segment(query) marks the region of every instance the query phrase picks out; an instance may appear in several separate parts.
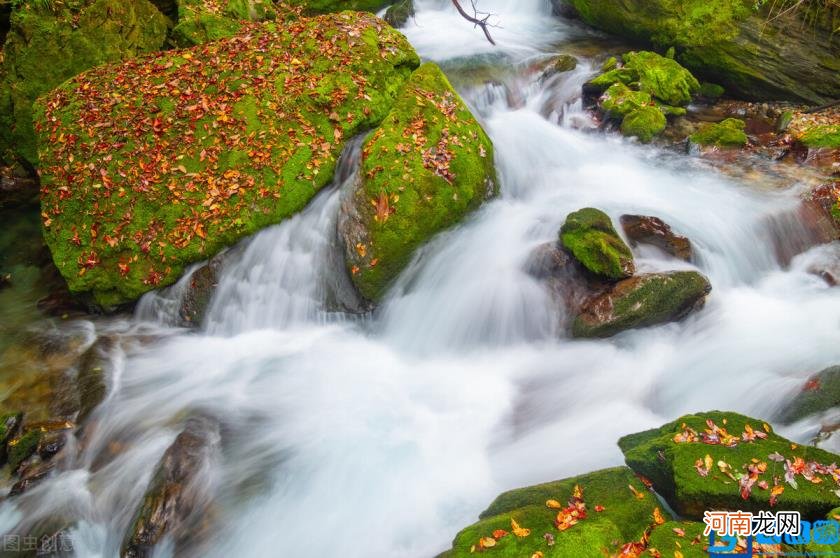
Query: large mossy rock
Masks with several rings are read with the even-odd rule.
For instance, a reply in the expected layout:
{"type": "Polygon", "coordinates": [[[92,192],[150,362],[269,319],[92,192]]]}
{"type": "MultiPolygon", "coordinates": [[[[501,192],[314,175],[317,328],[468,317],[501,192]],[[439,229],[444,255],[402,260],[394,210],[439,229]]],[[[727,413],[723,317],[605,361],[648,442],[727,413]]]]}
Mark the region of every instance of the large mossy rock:
{"type": "Polygon", "coordinates": [[[377,12],[391,2],[391,0],[287,0],[286,3],[291,6],[303,8],[305,13],[315,14],[319,14],[335,12],[346,10],[377,12]]]}
{"type": "Polygon", "coordinates": [[[704,146],[711,146],[727,148],[732,147],[744,147],[748,142],[748,138],[745,131],[746,124],[743,120],[735,118],[728,118],[720,122],[708,124],[690,136],[690,142],[704,146]]]}
{"type": "Polygon", "coordinates": [[[677,272],[641,274],[618,282],[607,291],[591,298],[583,303],[572,325],[572,334],[576,337],[608,337],[629,329],[647,327],[678,320],[703,305],[706,296],[711,290],[711,285],[706,277],[695,271],[681,271],[677,272]]]}
{"type": "Polygon", "coordinates": [[[492,143],[436,64],[428,63],[416,70],[398,98],[392,110],[377,131],[369,137],[363,148],[360,177],[352,194],[344,201],[340,229],[344,242],[347,265],[359,293],[369,301],[379,301],[390,283],[409,263],[415,250],[436,234],[457,223],[497,191],[492,143]]]}
{"type": "Polygon", "coordinates": [[[808,380],[798,393],[786,404],[780,413],[779,418],[782,422],[789,423],[800,420],[808,416],[818,414],[836,408],[840,409],[840,366],[832,366],[820,372],[808,380]]]}
{"type": "Polygon", "coordinates": [[[181,47],[189,47],[220,39],[231,37],[240,31],[243,25],[249,21],[261,21],[275,19],[275,10],[270,0],[229,0],[221,2],[214,0],[179,0],[177,7],[177,24],[172,31],[172,42],[181,47]]]}
{"type": "Polygon", "coordinates": [[[98,67],[71,80],[38,102],[36,114],[40,148],[44,235],[55,262],[73,292],[92,292],[97,303],[106,307],[132,301],[145,292],[175,282],[189,263],[206,259],[240,239],[299,211],[332,177],[338,157],[347,139],[382,122],[419,59],[404,37],[370,14],[348,12],[280,24],[252,24],[242,34],[186,50],[165,52],[115,65],[98,67]]]}
{"type": "Polygon", "coordinates": [[[52,2],[56,11],[35,7],[40,3],[26,2],[12,12],[0,69],[0,156],[7,158],[18,157],[32,164],[37,164],[37,152],[32,120],[32,105],[35,100],[70,78],[92,67],[160,49],[166,40],[168,21],[149,0],[86,0],[72,4],[74,9],[66,7],[67,3],[52,2]]]}
{"type": "Polygon", "coordinates": [[[817,448],[798,445],[774,433],[771,427],[762,421],[734,413],[713,411],[682,417],[659,428],[622,437],[618,442],[629,467],[652,482],[655,490],[664,497],[676,512],[688,518],[701,519],[705,510],[734,510],[754,511],[775,509],[798,511],[807,519],[821,518],[840,503],[840,497],[837,493],[840,474],[836,464],[840,457],[817,448]]]}
{"type": "Polygon", "coordinates": [[[751,0],[562,0],[565,4],[573,7],[584,21],[602,30],[663,49],[676,47],[678,60],[692,71],[710,81],[722,84],[727,90],[749,98],[764,99],[785,99],[819,104],[840,97],[840,38],[834,33],[840,17],[840,9],[815,2],[815,9],[788,10],[779,17],[782,6],[766,1],[759,10],[751,0]]]}
{"type": "Polygon", "coordinates": [[[596,208],[584,208],[568,215],[560,231],[561,242],[586,269],[596,275],[613,280],[617,280],[631,276],[635,270],[632,252],[616,231],[608,215],[596,208]]]}
{"type": "Polygon", "coordinates": [[[627,467],[619,467],[599,471],[568,479],[515,490],[502,494],[481,514],[479,522],[464,529],[455,538],[452,549],[441,556],[447,558],[465,558],[484,548],[488,555],[509,558],[519,558],[539,555],[545,558],[564,558],[573,556],[583,558],[600,558],[619,555],[626,544],[639,542],[651,527],[669,518],[666,512],[660,508],[656,498],[627,467]],[[567,516],[566,507],[582,502],[585,516],[562,530],[557,525],[558,514],[567,516]],[[580,489],[579,498],[575,495],[576,487],[580,489]],[[515,530],[512,522],[516,523],[521,531],[515,530]]]}

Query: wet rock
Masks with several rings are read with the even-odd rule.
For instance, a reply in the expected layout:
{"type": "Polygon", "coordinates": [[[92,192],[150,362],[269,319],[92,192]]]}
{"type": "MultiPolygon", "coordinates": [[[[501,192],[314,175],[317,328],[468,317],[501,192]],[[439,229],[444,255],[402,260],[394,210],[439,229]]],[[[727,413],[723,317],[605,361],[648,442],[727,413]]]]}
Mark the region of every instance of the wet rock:
{"type": "Polygon", "coordinates": [[[572,334],[576,337],[609,337],[625,330],[651,326],[678,320],[703,305],[706,296],[711,290],[711,286],[707,278],[695,271],[682,272],[658,273],[640,275],[618,282],[609,291],[595,296],[584,302],[572,325],[572,334]]]}
{"type": "Polygon", "coordinates": [[[37,178],[32,172],[19,165],[0,167],[0,207],[12,207],[16,206],[37,204],[39,189],[37,178]]]}
{"type": "Polygon", "coordinates": [[[621,215],[620,223],[632,246],[640,243],[652,245],[677,258],[689,262],[692,258],[692,247],[689,239],[673,232],[669,225],[657,217],[637,215],[621,215]]]}
{"type": "Polygon", "coordinates": [[[604,73],[589,82],[594,86],[599,86],[603,92],[612,85],[619,83],[636,88],[641,91],[647,92],[659,102],[672,106],[685,106],[692,100],[692,96],[700,90],[700,84],[689,71],[673,60],[649,51],[634,51],[626,53],[622,56],[623,65],[604,73]]]}
{"type": "Polygon", "coordinates": [[[548,242],[537,247],[529,256],[525,264],[525,271],[530,275],[544,284],[563,308],[575,310],[587,299],[608,289],[610,284],[593,276],[558,242],[548,242]]]}
{"type": "Polygon", "coordinates": [[[741,147],[746,146],[748,142],[748,138],[745,131],[746,123],[742,120],[734,118],[728,118],[718,123],[707,124],[697,132],[691,135],[690,139],[693,143],[704,146],[710,146],[727,148],[734,147],[741,147]]]}
{"type": "Polygon", "coordinates": [[[789,401],[785,404],[779,415],[779,420],[784,423],[792,423],[811,415],[815,415],[840,406],[840,366],[833,366],[821,371],[806,381],[801,387],[800,391],[789,401]]]}
{"type": "Polygon", "coordinates": [[[653,487],[677,513],[689,519],[701,520],[705,510],[740,510],[754,512],[778,509],[799,511],[805,520],[822,518],[837,505],[836,484],[832,476],[840,456],[813,447],[798,445],[778,435],[763,421],[734,413],[711,411],[681,417],[661,427],[623,437],[618,442],[628,466],[651,481],[653,487]],[[770,488],[777,484],[784,487],[773,507],[770,503],[770,488]],[[706,469],[707,454],[710,467],[706,469]]]}
{"type": "Polygon", "coordinates": [[[407,23],[410,18],[415,16],[414,0],[398,0],[387,9],[383,19],[393,27],[398,28],[402,27],[407,23]]]}
{"type": "Polygon", "coordinates": [[[361,296],[374,303],[380,300],[391,283],[410,262],[416,250],[438,233],[458,223],[497,192],[492,143],[439,68],[434,63],[426,63],[414,72],[379,129],[369,136],[362,149],[361,172],[351,192],[343,199],[338,230],[344,247],[347,271],[361,296]],[[414,127],[423,125],[425,138],[421,143],[405,141],[414,127]],[[417,97],[425,99],[422,104],[417,103],[417,97]]]}
{"type": "Polygon", "coordinates": [[[20,427],[22,420],[22,413],[18,412],[16,413],[6,413],[0,417],[0,466],[4,465],[7,460],[7,452],[6,450],[8,442],[16,436],[20,427]]]}
{"type": "Polygon", "coordinates": [[[648,493],[643,483],[627,467],[618,467],[589,473],[575,477],[510,491],[500,495],[480,516],[480,521],[462,530],[456,536],[451,550],[441,556],[448,558],[470,558],[477,555],[477,550],[483,548],[491,555],[524,557],[542,555],[559,557],[620,556],[623,545],[643,539],[647,531],[656,524],[655,514],[657,507],[661,522],[670,518],[668,512],[660,506],[655,497],[648,493]],[[571,512],[576,512],[578,520],[561,530],[557,526],[558,517],[568,516],[572,520],[571,512]],[[522,529],[529,529],[527,533],[514,534],[512,520],[522,529]],[[500,530],[504,531],[505,536],[498,536],[500,530]]]}
{"type": "Polygon", "coordinates": [[[189,284],[181,300],[181,305],[178,312],[181,324],[183,327],[198,326],[203,322],[205,315],[216,289],[222,271],[224,260],[224,253],[218,255],[192,273],[189,280],[189,284]]]}
{"type": "Polygon", "coordinates": [[[643,107],[628,114],[622,121],[620,129],[623,135],[629,137],[635,137],[644,143],[649,143],[657,135],[664,131],[667,125],[667,120],[665,115],[659,108],[653,107],[643,107]]]}
{"type": "Polygon", "coordinates": [[[205,470],[219,443],[219,425],[215,420],[205,417],[195,417],[188,420],[185,427],[162,457],[122,544],[121,554],[122,558],[136,558],[151,557],[157,544],[165,537],[171,538],[177,545],[185,540],[201,520],[209,504],[209,495],[205,493],[207,486],[205,470]]]}
{"type": "Polygon", "coordinates": [[[632,252],[615,230],[609,217],[603,212],[594,208],[585,208],[570,214],[561,228],[560,237],[563,245],[591,273],[608,279],[617,280],[631,276],[635,270],[632,252]]]}
{"type": "Polygon", "coordinates": [[[574,56],[567,54],[561,54],[554,58],[548,67],[544,72],[544,77],[549,77],[557,74],[571,71],[576,69],[579,60],[574,56]]]}

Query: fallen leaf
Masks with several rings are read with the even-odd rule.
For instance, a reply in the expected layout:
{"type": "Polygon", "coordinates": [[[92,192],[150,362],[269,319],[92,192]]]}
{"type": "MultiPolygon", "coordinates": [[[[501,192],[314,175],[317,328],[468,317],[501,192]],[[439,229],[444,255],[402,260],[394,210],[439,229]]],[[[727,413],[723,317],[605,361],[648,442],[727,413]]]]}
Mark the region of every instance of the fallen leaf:
{"type": "Polygon", "coordinates": [[[518,537],[522,538],[526,537],[530,535],[530,529],[523,528],[514,520],[516,519],[511,518],[511,526],[513,534],[518,537]]]}
{"type": "Polygon", "coordinates": [[[556,500],[552,499],[550,499],[546,501],[546,506],[550,509],[562,509],[562,504],[556,500]]]}

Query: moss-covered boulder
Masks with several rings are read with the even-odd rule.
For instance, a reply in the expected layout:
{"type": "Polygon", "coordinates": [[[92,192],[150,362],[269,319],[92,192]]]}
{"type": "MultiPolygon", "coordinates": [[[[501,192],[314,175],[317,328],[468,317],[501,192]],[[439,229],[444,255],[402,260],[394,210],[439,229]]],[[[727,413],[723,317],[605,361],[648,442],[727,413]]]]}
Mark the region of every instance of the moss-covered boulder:
{"type": "Polygon", "coordinates": [[[690,142],[704,146],[711,146],[727,148],[734,147],[742,147],[748,144],[748,138],[745,131],[746,124],[743,120],[735,118],[728,118],[720,122],[705,125],[695,133],[690,136],[690,142]]]}
{"type": "Polygon", "coordinates": [[[377,12],[389,4],[392,0],[287,0],[286,3],[291,6],[302,8],[305,13],[314,14],[319,14],[335,12],[346,10],[377,12]]]}
{"type": "Polygon", "coordinates": [[[798,140],[809,148],[817,148],[840,149],[840,124],[837,125],[821,125],[810,127],[805,130],[799,135],[798,140]]]}
{"type": "Polygon", "coordinates": [[[617,467],[563,480],[515,490],[502,494],[481,514],[479,522],[464,529],[455,538],[452,549],[441,556],[448,558],[463,558],[475,556],[478,551],[486,550],[488,555],[509,558],[540,556],[547,558],[564,558],[572,556],[583,558],[602,558],[606,556],[617,556],[626,548],[632,546],[640,550],[645,547],[641,542],[653,527],[666,521],[669,517],[643,483],[627,467],[617,467]]]}
{"type": "Polygon", "coordinates": [[[220,2],[216,0],[179,0],[177,10],[177,24],[172,31],[171,37],[174,44],[181,47],[189,47],[220,39],[231,37],[237,33],[247,21],[261,21],[274,19],[276,14],[271,0],[229,0],[220,2]]]}
{"type": "Polygon", "coordinates": [[[811,378],[802,386],[800,391],[784,406],[779,416],[779,420],[788,423],[800,420],[808,416],[824,412],[834,408],[840,408],[840,366],[833,366],[822,371],[811,378]]]}
{"type": "Polygon", "coordinates": [[[712,411],[682,417],[661,427],[621,438],[618,443],[631,469],[650,480],[658,494],[664,497],[676,512],[688,518],[701,519],[705,510],[736,510],[753,511],[776,509],[799,511],[807,519],[822,518],[840,503],[840,497],[837,493],[840,474],[836,464],[840,458],[836,455],[813,447],[798,445],[776,434],[770,426],[762,421],[734,413],[712,411]]]}
{"type": "Polygon", "coordinates": [[[681,521],[668,521],[654,527],[649,536],[647,549],[641,554],[641,558],[657,558],[682,556],[684,558],[709,558],[709,553],[707,549],[709,537],[703,535],[705,528],[705,524],[701,522],[681,521]]]}
{"type": "Polygon", "coordinates": [[[42,196],[41,205],[45,237],[56,264],[73,292],[92,292],[97,303],[107,307],[134,300],[146,291],[175,282],[189,263],[207,259],[238,240],[299,211],[332,177],[338,157],[347,139],[378,124],[387,115],[400,89],[420,61],[404,37],[370,14],[347,12],[280,24],[251,24],[242,34],[186,50],[172,51],[94,69],[73,79],[39,101],[36,126],[40,142],[42,196]]]}
{"type": "Polygon", "coordinates": [[[622,121],[620,128],[623,135],[629,137],[635,137],[644,143],[649,143],[657,135],[664,131],[667,125],[667,120],[665,114],[658,107],[644,107],[633,111],[626,115],[622,121]]]}
{"type": "Polygon", "coordinates": [[[704,78],[724,86],[727,90],[749,98],[794,100],[820,104],[837,98],[840,91],[840,41],[835,32],[840,14],[840,7],[823,2],[804,3],[791,10],[787,4],[744,0],[563,0],[565,4],[572,7],[584,21],[598,28],[664,50],[674,46],[678,62],[704,78]]]}
{"type": "Polygon", "coordinates": [[[608,215],[596,208],[585,208],[570,214],[561,228],[560,237],[562,243],[586,269],[596,275],[615,280],[630,277],[635,270],[632,252],[616,231],[608,215]]]}
{"type": "Polygon", "coordinates": [[[389,24],[396,28],[402,27],[407,23],[410,18],[414,17],[415,13],[414,0],[398,0],[388,8],[383,17],[389,24]]]}
{"type": "Polygon", "coordinates": [[[634,51],[623,54],[623,64],[596,77],[590,83],[603,89],[617,83],[621,83],[647,93],[662,103],[674,106],[683,106],[688,104],[692,98],[700,89],[700,84],[694,76],[689,71],[674,60],[649,51],[634,51]]]}
{"type": "Polygon", "coordinates": [[[492,143],[436,64],[427,63],[415,71],[399,96],[393,108],[378,130],[369,137],[363,147],[360,178],[352,193],[344,202],[339,226],[345,247],[347,267],[360,294],[369,301],[379,301],[390,283],[408,264],[415,250],[437,233],[457,223],[497,191],[492,143]]]}
{"type": "Polygon", "coordinates": [[[609,116],[622,118],[630,113],[642,108],[655,105],[649,93],[644,91],[634,91],[622,82],[611,85],[605,92],[600,101],[600,106],[609,116]]]}
{"type": "Polygon", "coordinates": [[[52,10],[38,2],[22,2],[12,12],[0,68],[0,156],[4,158],[20,158],[33,164],[37,162],[36,142],[32,122],[32,105],[35,100],[68,79],[91,67],[160,49],[167,37],[168,21],[149,0],[86,0],[72,3],[52,2],[52,10]]]}
{"type": "Polygon", "coordinates": [[[643,274],[618,282],[607,291],[591,298],[583,303],[572,325],[572,334],[576,337],[608,337],[629,329],[647,327],[681,319],[694,310],[702,306],[707,295],[711,290],[711,286],[707,278],[694,271],[643,274]]]}

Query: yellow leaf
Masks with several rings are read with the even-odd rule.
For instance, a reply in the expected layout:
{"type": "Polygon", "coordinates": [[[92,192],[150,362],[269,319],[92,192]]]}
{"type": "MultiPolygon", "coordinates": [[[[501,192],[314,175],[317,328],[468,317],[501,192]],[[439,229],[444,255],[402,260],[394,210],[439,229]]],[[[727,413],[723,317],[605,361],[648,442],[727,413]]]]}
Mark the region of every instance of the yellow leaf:
{"type": "Polygon", "coordinates": [[[551,509],[560,509],[563,507],[561,503],[556,500],[551,499],[546,501],[546,506],[551,509]]]}
{"type": "Polygon", "coordinates": [[[533,554],[532,554],[531,558],[543,558],[544,556],[544,555],[542,551],[538,551],[533,554]]]}
{"type": "Polygon", "coordinates": [[[674,554],[674,558],[684,558],[683,554],[679,551],[675,551],[674,554]]]}
{"type": "Polygon", "coordinates": [[[659,507],[656,507],[653,511],[653,515],[654,523],[657,525],[661,525],[665,523],[665,519],[663,516],[659,507]]]}
{"type": "Polygon", "coordinates": [[[573,498],[580,500],[583,499],[583,493],[582,489],[579,485],[575,485],[573,493],[573,498]]]}
{"type": "Polygon", "coordinates": [[[478,544],[479,549],[494,547],[496,544],[496,540],[491,537],[484,537],[479,540],[479,546],[478,544]]]}
{"type": "Polygon", "coordinates": [[[707,454],[704,459],[704,465],[707,470],[711,470],[712,466],[713,466],[713,461],[712,457],[708,454],[707,454]]]}
{"type": "Polygon", "coordinates": [[[521,538],[526,537],[530,535],[530,529],[523,528],[519,526],[515,519],[511,518],[511,525],[512,531],[514,535],[521,538]]]}

